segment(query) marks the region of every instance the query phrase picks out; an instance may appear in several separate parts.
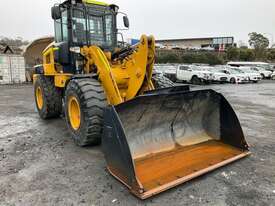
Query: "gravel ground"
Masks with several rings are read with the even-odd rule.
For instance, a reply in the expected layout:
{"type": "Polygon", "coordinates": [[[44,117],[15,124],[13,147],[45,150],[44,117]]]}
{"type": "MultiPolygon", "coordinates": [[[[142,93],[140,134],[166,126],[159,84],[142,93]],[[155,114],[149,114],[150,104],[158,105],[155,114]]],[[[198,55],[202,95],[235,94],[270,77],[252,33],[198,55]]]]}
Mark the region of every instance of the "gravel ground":
{"type": "Polygon", "coordinates": [[[258,84],[200,86],[204,88],[212,88],[224,94],[234,108],[239,117],[247,140],[251,147],[252,155],[244,159],[222,168],[144,201],[139,200],[130,194],[128,190],[111,176],[105,169],[106,165],[100,147],[82,148],[75,146],[68,132],[64,121],[60,119],[45,121],[40,120],[35,110],[31,86],[0,86],[0,205],[24,205],[28,206],[37,205],[90,205],[132,205],[152,205],[156,206],[165,205],[220,205],[275,205],[275,81],[265,81],[258,84]]]}

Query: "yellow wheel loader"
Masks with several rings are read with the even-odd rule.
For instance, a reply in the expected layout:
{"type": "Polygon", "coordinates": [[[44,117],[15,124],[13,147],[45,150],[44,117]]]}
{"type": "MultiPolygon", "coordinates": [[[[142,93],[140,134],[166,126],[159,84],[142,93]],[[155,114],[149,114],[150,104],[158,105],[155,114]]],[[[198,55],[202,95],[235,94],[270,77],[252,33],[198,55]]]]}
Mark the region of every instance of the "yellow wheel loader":
{"type": "MultiPolygon", "coordinates": [[[[91,0],[68,0],[52,7],[52,17],[55,22],[55,41],[43,51],[43,66],[35,66],[34,85],[34,92],[37,109],[42,119],[57,118],[64,112],[68,127],[76,144],[80,146],[92,145],[102,143],[103,150],[110,173],[129,188],[131,192],[140,198],[144,199],[154,195],[248,155],[249,151],[238,118],[230,105],[222,95],[212,90],[191,91],[187,86],[173,87],[173,83],[160,75],[153,75],[153,69],[155,57],[155,41],[153,37],[142,36],[138,44],[130,46],[118,41],[117,17],[120,13],[118,6],[91,0]]],[[[123,20],[125,27],[129,27],[129,19],[124,15],[123,20]]]]}

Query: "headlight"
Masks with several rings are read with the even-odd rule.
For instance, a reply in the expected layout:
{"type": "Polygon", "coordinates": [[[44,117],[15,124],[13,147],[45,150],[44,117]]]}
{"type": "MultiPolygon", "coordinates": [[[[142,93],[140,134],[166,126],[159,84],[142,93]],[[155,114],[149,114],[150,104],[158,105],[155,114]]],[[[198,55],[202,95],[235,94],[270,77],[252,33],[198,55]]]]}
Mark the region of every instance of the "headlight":
{"type": "Polygon", "coordinates": [[[70,47],[70,51],[74,53],[81,53],[81,51],[80,47],[70,47]]]}

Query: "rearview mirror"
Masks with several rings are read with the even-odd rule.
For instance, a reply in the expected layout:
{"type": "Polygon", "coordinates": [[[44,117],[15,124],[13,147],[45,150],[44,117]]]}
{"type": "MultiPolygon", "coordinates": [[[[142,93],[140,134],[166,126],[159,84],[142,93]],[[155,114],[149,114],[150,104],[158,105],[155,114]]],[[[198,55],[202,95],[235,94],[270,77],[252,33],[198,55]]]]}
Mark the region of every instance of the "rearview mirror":
{"type": "Polygon", "coordinates": [[[51,10],[52,19],[56,20],[61,19],[61,11],[59,6],[53,6],[51,10]]]}
{"type": "Polygon", "coordinates": [[[129,28],[130,24],[129,26],[129,20],[127,16],[123,16],[124,27],[125,26],[127,28],[129,28]]]}

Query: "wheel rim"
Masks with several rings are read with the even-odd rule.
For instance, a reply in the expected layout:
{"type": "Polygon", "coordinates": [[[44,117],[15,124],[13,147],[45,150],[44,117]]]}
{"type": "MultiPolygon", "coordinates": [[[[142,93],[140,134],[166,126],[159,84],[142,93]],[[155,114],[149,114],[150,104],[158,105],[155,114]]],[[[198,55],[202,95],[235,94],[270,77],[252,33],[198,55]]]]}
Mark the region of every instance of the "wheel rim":
{"type": "Polygon", "coordinates": [[[81,120],[81,113],[79,103],[76,97],[72,96],[70,97],[69,98],[68,107],[69,119],[71,126],[74,130],[78,130],[80,128],[81,120]]]}
{"type": "Polygon", "coordinates": [[[41,87],[37,87],[36,90],[36,97],[37,105],[40,111],[43,107],[43,103],[44,105],[42,91],[41,87]]]}

